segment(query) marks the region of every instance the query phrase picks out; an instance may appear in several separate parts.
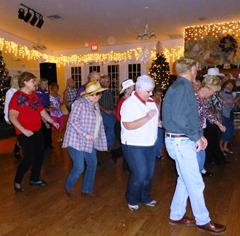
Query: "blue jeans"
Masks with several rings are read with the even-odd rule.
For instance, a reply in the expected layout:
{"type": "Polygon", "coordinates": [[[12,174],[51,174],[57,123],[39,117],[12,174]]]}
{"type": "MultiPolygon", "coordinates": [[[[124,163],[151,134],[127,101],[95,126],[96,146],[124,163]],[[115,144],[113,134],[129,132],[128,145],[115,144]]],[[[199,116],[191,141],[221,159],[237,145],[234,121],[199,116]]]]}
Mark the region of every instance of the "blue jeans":
{"type": "Polygon", "coordinates": [[[108,149],[112,149],[114,147],[115,137],[114,127],[115,125],[115,116],[112,114],[106,114],[106,113],[101,111],[101,113],[103,120],[104,127],[107,141],[108,149]]]}
{"type": "Polygon", "coordinates": [[[68,150],[71,158],[73,162],[73,167],[66,181],[65,188],[68,190],[72,190],[72,189],[74,185],[77,181],[79,177],[84,170],[84,161],[85,159],[87,165],[86,168],[85,174],[83,180],[81,192],[91,193],[93,190],[94,183],[97,165],[97,163],[96,150],[94,149],[93,148],[92,153],[82,152],[84,151],[79,151],[72,147],[68,147],[68,150]]]}
{"type": "Polygon", "coordinates": [[[221,138],[220,139],[225,142],[231,142],[233,137],[234,131],[234,127],[233,122],[231,118],[223,117],[223,124],[226,128],[226,131],[221,134],[221,138]]]}
{"type": "Polygon", "coordinates": [[[127,203],[132,205],[136,205],[140,203],[148,203],[152,201],[150,193],[152,185],[153,175],[155,164],[155,159],[154,146],[135,146],[122,144],[122,147],[125,159],[128,165],[130,170],[130,174],[126,191],[125,195],[127,203]]]}
{"type": "Polygon", "coordinates": [[[206,157],[206,153],[205,150],[201,150],[200,152],[197,152],[197,157],[199,168],[200,173],[202,173],[203,169],[204,171],[204,166],[206,157]]]}
{"type": "Polygon", "coordinates": [[[205,186],[201,175],[199,171],[199,166],[197,160],[196,148],[194,142],[187,138],[176,138],[166,137],[165,141],[167,150],[170,156],[175,162],[178,175],[177,183],[174,195],[172,201],[170,209],[170,219],[175,220],[179,220],[185,215],[186,211],[187,200],[189,196],[191,206],[197,225],[202,225],[207,224],[210,220],[209,213],[206,207],[203,193],[205,186]]]}
{"type": "MultiPolygon", "coordinates": [[[[199,166],[199,170],[201,174],[202,172],[203,171],[206,157],[206,153],[205,150],[201,150],[200,152],[197,152],[197,158],[199,166]]],[[[202,133],[203,135],[203,130],[201,131],[202,133]]]]}
{"type": "Polygon", "coordinates": [[[157,139],[154,146],[155,146],[155,157],[160,156],[158,157],[162,156],[162,147],[164,143],[164,132],[162,128],[158,127],[158,130],[157,139]]]}

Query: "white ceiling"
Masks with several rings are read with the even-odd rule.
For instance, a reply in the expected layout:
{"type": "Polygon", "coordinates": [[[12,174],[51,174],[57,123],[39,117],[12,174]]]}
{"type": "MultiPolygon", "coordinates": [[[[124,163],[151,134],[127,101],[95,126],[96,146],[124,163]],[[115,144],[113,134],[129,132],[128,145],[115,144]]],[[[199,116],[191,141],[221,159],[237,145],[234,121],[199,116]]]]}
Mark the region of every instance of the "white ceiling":
{"type": "Polygon", "coordinates": [[[149,25],[150,31],[154,31],[157,37],[154,41],[161,40],[168,40],[182,35],[185,27],[187,26],[240,20],[240,0],[21,0],[0,0],[0,29],[14,35],[32,42],[34,44],[40,44],[44,45],[50,50],[76,49],[85,47],[85,43],[91,44],[96,43],[100,46],[126,44],[140,42],[136,40],[137,33],[144,33],[145,22],[149,25]],[[31,25],[18,18],[18,10],[21,3],[33,9],[43,15],[45,21],[41,29],[31,25]],[[46,17],[51,15],[58,15],[63,18],[56,20],[52,20],[46,17]],[[201,21],[200,18],[207,18],[201,21]]]}

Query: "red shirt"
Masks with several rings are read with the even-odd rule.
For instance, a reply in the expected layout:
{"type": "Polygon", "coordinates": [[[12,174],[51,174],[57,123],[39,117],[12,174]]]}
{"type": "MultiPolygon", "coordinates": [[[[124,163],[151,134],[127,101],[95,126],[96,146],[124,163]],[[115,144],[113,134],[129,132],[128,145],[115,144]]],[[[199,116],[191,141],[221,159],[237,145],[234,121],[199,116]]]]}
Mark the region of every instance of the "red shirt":
{"type": "MultiPolygon", "coordinates": [[[[39,130],[41,127],[41,116],[40,112],[44,109],[40,100],[35,91],[31,94],[27,94],[19,90],[14,93],[14,94],[9,104],[9,110],[15,110],[19,112],[18,118],[17,118],[20,124],[26,129],[30,130],[34,132],[39,130]]],[[[20,133],[22,132],[15,128],[16,135],[17,134],[22,134],[20,133]]]]}
{"type": "Polygon", "coordinates": [[[117,105],[116,114],[116,119],[119,123],[121,119],[121,117],[120,113],[121,107],[123,103],[126,99],[125,100],[124,96],[122,96],[119,101],[117,105]]]}

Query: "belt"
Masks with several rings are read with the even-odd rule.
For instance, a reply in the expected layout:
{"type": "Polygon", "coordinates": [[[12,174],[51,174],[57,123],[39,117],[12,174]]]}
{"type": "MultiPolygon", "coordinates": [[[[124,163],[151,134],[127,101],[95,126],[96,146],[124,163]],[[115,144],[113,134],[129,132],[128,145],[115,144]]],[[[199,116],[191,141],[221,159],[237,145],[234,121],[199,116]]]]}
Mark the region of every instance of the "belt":
{"type": "Polygon", "coordinates": [[[167,138],[168,137],[175,138],[184,138],[185,137],[186,139],[187,135],[181,134],[177,135],[179,134],[172,134],[166,133],[167,138]]]}

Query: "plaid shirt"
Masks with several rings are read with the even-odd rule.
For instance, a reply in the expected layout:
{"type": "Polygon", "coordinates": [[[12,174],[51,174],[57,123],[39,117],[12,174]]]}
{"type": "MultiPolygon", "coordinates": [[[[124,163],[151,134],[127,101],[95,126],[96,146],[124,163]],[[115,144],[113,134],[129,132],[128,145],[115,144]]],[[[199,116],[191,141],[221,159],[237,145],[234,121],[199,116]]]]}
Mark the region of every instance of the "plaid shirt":
{"type": "Polygon", "coordinates": [[[72,88],[72,89],[68,87],[67,90],[67,102],[70,107],[76,98],[77,92],[76,88],[72,88]]]}
{"type": "MultiPolygon", "coordinates": [[[[95,128],[96,124],[96,115],[94,109],[94,105],[88,98],[84,97],[85,98],[80,98],[75,101],[72,105],[72,110],[69,117],[67,124],[66,130],[62,147],[65,148],[70,146],[80,151],[84,151],[90,153],[91,153],[93,148],[94,148],[100,151],[107,151],[107,145],[105,133],[102,121],[100,125],[100,130],[97,138],[93,140],[87,140],[86,137],[89,134],[94,135],[95,128]]],[[[99,105],[95,103],[95,109],[99,109],[99,105]]]]}
{"type": "Polygon", "coordinates": [[[112,92],[110,90],[106,90],[102,92],[102,95],[99,101],[99,104],[104,108],[107,110],[109,110],[113,111],[114,109],[114,100],[112,92]]]}

